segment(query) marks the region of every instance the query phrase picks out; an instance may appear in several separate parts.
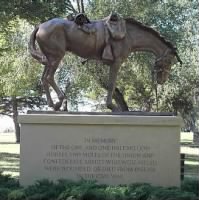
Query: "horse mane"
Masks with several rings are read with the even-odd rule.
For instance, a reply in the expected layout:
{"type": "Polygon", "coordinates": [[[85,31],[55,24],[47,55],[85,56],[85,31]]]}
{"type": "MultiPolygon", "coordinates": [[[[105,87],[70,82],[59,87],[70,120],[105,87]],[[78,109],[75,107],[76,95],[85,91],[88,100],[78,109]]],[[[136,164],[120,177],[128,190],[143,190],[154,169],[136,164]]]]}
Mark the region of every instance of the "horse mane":
{"type": "Polygon", "coordinates": [[[175,52],[176,52],[176,47],[174,47],[172,43],[164,38],[159,32],[150,27],[145,25],[138,21],[133,18],[125,18],[125,21],[128,23],[132,23],[130,24],[136,25],[142,28],[143,29],[144,29],[152,34],[157,37],[169,47],[175,52]]]}

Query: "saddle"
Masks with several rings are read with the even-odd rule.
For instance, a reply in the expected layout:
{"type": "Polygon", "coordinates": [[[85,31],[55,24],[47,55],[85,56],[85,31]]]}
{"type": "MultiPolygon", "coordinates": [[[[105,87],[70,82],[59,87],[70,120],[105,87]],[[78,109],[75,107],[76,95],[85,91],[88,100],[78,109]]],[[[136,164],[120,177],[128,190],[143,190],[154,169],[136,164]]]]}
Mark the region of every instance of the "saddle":
{"type": "Polygon", "coordinates": [[[105,42],[105,46],[102,55],[102,59],[104,60],[113,61],[114,59],[113,52],[110,40],[123,40],[126,34],[126,25],[125,20],[116,13],[112,13],[107,17],[103,20],[104,35],[101,34],[103,33],[93,26],[92,27],[92,23],[84,13],[81,13],[77,15],[70,21],[74,21],[82,31],[88,34],[95,34],[96,36],[96,48],[98,45],[99,40],[101,40],[103,36],[105,42]]]}
{"type": "MultiPolygon", "coordinates": [[[[71,21],[73,21],[78,25],[79,29],[80,29],[84,32],[88,34],[92,34],[96,32],[96,29],[93,27],[88,26],[88,24],[92,24],[91,23],[87,16],[85,15],[87,14],[81,13],[78,14],[72,18],[71,17],[71,21]]],[[[68,17],[69,21],[70,19],[70,14],[68,17]]]]}
{"type": "Polygon", "coordinates": [[[120,40],[124,38],[126,34],[126,27],[125,20],[116,13],[111,13],[107,18],[105,22],[105,23],[112,38],[116,40],[120,40]]]}
{"type": "Polygon", "coordinates": [[[116,13],[112,13],[106,18],[105,19],[105,41],[106,45],[103,52],[102,57],[103,59],[112,61],[114,60],[113,51],[110,43],[110,39],[116,40],[120,40],[124,39],[124,38],[126,34],[126,27],[125,20],[122,18],[116,13]]]}

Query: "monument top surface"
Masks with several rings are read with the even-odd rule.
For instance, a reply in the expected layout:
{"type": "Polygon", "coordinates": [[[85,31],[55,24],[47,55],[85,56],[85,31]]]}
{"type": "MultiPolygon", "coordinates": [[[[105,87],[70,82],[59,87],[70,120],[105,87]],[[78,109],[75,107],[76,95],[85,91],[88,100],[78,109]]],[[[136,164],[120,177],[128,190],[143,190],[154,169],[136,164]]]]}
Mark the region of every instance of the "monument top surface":
{"type": "Polygon", "coordinates": [[[181,126],[182,122],[181,118],[177,116],[175,116],[171,113],[164,113],[130,112],[114,113],[108,112],[59,112],[51,111],[45,112],[40,111],[38,112],[32,111],[34,112],[29,112],[26,114],[20,115],[18,118],[19,123],[23,123],[26,124],[30,123],[39,124],[45,123],[46,124],[52,124],[50,123],[57,124],[106,124],[131,125],[144,125],[142,126],[149,125],[154,126],[154,124],[157,126],[181,126]]]}
{"type": "Polygon", "coordinates": [[[134,111],[118,112],[74,112],[58,111],[31,111],[31,110],[26,113],[28,114],[59,114],[76,115],[130,115],[147,116],[175,116],[175,114],[171,112],[150,112],[134,111]]]}

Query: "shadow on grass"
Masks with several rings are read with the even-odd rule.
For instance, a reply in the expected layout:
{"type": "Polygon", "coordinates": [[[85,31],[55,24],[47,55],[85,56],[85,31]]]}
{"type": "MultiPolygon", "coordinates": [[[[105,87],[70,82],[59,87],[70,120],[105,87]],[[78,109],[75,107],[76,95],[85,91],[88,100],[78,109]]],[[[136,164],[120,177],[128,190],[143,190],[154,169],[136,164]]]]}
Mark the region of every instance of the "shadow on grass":
{"type": "Polygon", "coordinates": [[[197,165],[193,165],[185,164],[184,175],[185,178],[190,178],[199,180],[199,166],[197,165]]]}
{"type": "MultiPolygon", "coordinates": [[[[185,162],[184,165],[184,173],[183,173],[185,178],[189,178],[196,179],[199,181],[199,159],[198,155],[191,155],[187,154],[184,161],[185,162]]],[[[181,167],[183,167],[182,165],[181,167]]]]}
{"type": "Polygon", "coordinates": [[[0,155],[0,171],[7,174],[10,174],[17,177],[19,176],[19,170],[20,160],[19,162],[20,157],[19,154],[3,152],[1,152],[0,155]]]}

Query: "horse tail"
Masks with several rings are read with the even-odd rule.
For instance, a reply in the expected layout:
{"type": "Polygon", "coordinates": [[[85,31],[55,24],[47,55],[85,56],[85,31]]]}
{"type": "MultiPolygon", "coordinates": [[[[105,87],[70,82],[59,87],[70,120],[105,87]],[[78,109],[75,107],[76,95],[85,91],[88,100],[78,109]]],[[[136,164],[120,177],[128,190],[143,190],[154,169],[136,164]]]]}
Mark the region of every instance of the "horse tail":
{"type": "Polygon", "coordinates": [[[33,31],[30,37],[29,43],[28,46],[29,51],[33,58],[34,58],[40,62],[41,64],[46,65],[48,64],[48,61],[46,56],[40,51],[36,49],[36,45],[35,43],[36,39],[36,35],[39,29],[39,26],[37,26],[33,31]]]}

